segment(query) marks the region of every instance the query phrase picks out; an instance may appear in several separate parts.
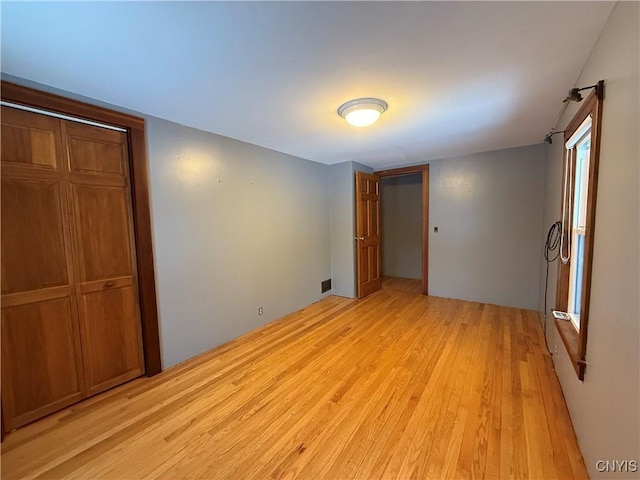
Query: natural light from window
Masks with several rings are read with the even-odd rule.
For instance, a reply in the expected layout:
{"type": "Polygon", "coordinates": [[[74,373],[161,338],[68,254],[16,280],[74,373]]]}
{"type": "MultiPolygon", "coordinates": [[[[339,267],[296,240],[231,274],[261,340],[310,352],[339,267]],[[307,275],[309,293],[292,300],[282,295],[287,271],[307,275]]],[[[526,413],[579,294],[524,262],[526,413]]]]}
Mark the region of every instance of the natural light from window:
{"type": "Polygon", "coordinates": [[[580,331],[580,320],[582,296],[582,287],[584,267],[584,251],[587,219],[587,205],[589,178],[589,167],[591,140],[591,117],[588,117],[572,137],[566,143],[567,154],[575,159],[575,179],[573,183],[573,210],[571,218],[571,228],[570,232],[571,238],[570,248],[571,254],[569,280],[568,305],[568,313],[575,328],[580,331]]]}

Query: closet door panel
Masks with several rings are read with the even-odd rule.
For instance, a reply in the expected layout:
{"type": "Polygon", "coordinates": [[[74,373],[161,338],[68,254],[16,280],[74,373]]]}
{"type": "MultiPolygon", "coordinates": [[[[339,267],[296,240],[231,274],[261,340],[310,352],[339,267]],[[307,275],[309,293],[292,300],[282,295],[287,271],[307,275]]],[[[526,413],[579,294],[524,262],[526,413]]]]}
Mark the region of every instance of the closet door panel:
{"type": "Polygon", "coordinates": [[[2,294],[36,290],[40,288],[69,284],[69,280],[63,226],[60,184],[51,182],[3,177],[1,183],[2,247],[2,294]]]}
{"type": "Polygon", "coordinates": [[[86,369],[90,391],[100,391],[127,380],[138,377],[142,372],[139,352],[140,338],[137,311],[136,292],[132,285],[119,288],[107,287],[98,291],[83,295],[83,311],[85,319],[86,337],[85,347],[91,352],[86,369]],[[102,321],[94,321],[90,319],[99,319],[102,321]]]}
{"type": "Polygon", "coordinates": [[[80,312],[80,321],[88,394],[97,393],[144,373],[132,218],[131,195],[129,182],[126,137],[125,133],[65,122],[64,127],[65,141],[68,149],[71,190],[71,202],[73,206],[74,236],[77,248],[77,288],[80,312]]]}
{"type": "Polygon", "coordinates": [[[82,385],[78,330],[73,315],[71,297],[67,297],[47,301],[30,303],[2,309],[2,358],[3,410],[6,428],[10,429],[18,427],[80,400],[85,396],[82,385]]]}
{"type": "MultiPolygon", "coordinates": [[[[115,142],[110,139],[98,142],[94,140],[90,141],[85,139],[71,136],[69,139],[69,146],[71,163],[70,167],[72,172],[88,172],[111,173],[124,176],[122,157],[122,153],[123,145],[119,142],[117,137],[115,142]]],[[[96,128],[93,130],[101,130],[96,128]]],[[[106,132],[110,134],[113,132],[106,132]]]]}
{"type": "Polygon", "coordinates": [[[2,128],[1,132],[2,152],[2,164],[14,163],[22,166],[55,169],[59,169],[58,160],[62,158],[60,154],[59,121],[54,118],[2,106],[2,128]]]}
{"type": "Polygon", "coordinates": [[[127,191],[121,187],[112,187],[77,185],[72,185],[73,192],[77,231],[81,277],[83,282],[125,275],[132,275],[132,258],[130,244],[131,233],[129,229],[126,197],[127,191]]]}
{"type": "Polygon", "coordinates": [[[69,168],[72,173],[91,173],[116,176],[122,179],[128,178],[128,158],[126,135],[122,132],[74,123],[66,122],[65,127],[67,146],[69,153],[69,168]]]}
{"type": "Polygon", "coordinates": [[[73,269],[69,214],[67,176],[64,166],[61,129],[59,120],[24,111],[2,107],[1,182],[1,292],[2,403],[5,428],[16,428],[86,397],[76,300],[73,288],[73,269]]]}

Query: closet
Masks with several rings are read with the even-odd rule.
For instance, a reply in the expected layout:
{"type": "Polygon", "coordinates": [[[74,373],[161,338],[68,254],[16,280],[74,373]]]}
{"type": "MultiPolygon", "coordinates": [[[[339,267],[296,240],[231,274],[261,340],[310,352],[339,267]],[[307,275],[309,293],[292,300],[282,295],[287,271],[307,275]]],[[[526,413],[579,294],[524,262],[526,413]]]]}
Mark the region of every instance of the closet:
{"type": "Polygon", "coordinates": [[[1,285],[2,411],[5,431],[16,428],[78,401],[144,374],[141,321],[127,137],[126,132],[77,122],[4,106],[1,113],[1,285]]]}

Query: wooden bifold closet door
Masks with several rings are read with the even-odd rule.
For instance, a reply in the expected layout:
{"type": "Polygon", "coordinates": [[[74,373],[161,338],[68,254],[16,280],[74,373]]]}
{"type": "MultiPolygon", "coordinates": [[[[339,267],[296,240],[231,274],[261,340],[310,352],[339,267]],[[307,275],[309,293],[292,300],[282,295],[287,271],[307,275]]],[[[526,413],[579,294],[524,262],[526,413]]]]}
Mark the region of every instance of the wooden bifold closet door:
{"type": "Polygon", "coordinates": [[[2,106],[1,191],[2,336],[2,405],[5,429],[15,428],[144,373],[132,216],[126,133],[71,122],[2,106]]]}

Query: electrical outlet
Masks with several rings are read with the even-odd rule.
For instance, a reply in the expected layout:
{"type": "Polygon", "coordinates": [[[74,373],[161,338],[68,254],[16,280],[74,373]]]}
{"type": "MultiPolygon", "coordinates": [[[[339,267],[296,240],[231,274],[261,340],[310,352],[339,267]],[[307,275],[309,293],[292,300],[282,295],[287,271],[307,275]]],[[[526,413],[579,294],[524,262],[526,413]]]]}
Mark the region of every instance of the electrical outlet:
{"type": "Polygon", "coordinates": [[[263,315],[264,311],[263,312],[263,307],[261,306],[259,307],[258,308],[258,315],[263,315]]]}
{"type": "Polygon", "coordinates": [[[557,343],[555,345],[554,351],[554,355],[557,355],[558,353],[558,351],[559,347],[557,343]]]}

